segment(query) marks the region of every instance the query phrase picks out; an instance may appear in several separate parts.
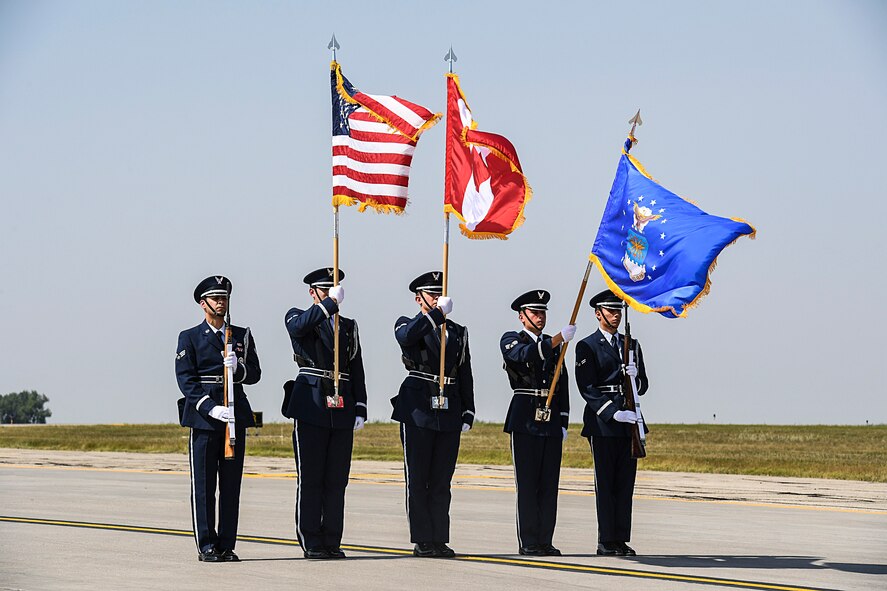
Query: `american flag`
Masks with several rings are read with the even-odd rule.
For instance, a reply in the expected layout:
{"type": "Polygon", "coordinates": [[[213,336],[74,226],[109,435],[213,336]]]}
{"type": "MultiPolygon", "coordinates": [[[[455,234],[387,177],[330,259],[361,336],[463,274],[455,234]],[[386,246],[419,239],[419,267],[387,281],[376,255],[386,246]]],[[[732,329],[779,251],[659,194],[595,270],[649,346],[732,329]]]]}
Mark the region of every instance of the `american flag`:
{"type": "Polygon", "coordinates": [[[333,190],[333,205],[359,205],[360,212],[369,207],[382,212],[402,212],[406,205],[410,167],[414,151],[421,133],[436,123],[442,117],[419,105],[394,96],[364,94],[356,90],[342,74],[338,62],[331,65],[332,106],[333,190]]]}

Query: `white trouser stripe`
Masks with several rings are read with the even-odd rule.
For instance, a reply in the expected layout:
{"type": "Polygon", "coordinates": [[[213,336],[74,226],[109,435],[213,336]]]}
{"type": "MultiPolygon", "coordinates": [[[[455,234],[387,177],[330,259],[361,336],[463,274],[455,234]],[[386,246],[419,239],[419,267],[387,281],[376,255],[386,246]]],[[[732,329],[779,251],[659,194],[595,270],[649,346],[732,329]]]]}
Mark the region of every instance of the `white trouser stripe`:
{"type": "Polygon", "coordinates": [[[191,428],[189,438],[189,462],[191,478],[192,510],[192,525],[198,552],[202,552],[199,542],[197,521],[196,504],[197,500],[196,495],[196,487],[194,471],[193,452],[193,448],[194,430],[191,428]]]}
{"type": "Polygon", "coordinates": [[[405,423],[401,423],[401,428],[403,440],[404,460],[405,488],[405,505],[408,524],[408,528],[411,529],[410,520],[409,495],[409,484],[410,482],[408,465],[407,460],[407,440],[405,427],[405,423]]]}
{"type": "Polygon", "coordinates": [[[298,424],[298,420],[294,420],[294,435],[296,458],[296,471],[297,481],[296,504],[296,534],[300,544],[304,551],[304,543],[301,531],[300,524],[301,488],[302,481],[301,474],[301,464],[300,445],[297,428],[298,424]]]}
{"type": "Polygon", "coordinates": [[[514,436],[512,432],[510,435],[510,439],[512,458],[514,469],[514,482],[516,495],[515,496],[515,520],[519,546],[523,547],[524,545],[521,535],[519,512],[519,497],[520,493],[516,474],[517,470],[514,447],[514,436]]]}

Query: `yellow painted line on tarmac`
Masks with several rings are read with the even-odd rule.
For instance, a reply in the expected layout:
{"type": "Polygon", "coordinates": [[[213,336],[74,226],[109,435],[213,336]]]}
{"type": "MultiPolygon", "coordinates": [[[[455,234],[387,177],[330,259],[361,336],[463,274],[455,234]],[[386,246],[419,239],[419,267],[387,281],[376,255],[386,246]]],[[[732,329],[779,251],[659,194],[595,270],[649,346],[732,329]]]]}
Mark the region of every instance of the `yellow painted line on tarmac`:
{"type": "MultiPolygon", "coordinates": [[[[754,501],[680,498],[643,495],[634,495],[635,499],[641,500],[734,505],[748,507],[785,509],[842,513],[877,515],[887,515],[887,510],[858,508],[819,506],[754,501]]],[[[61,470],[70,471],[85,471],[117,473],[188,475],[189,471],[175,470],[110,468],[80,466],[0,464],[0,468],[61,470]]],[[[365,484],[381,486],[405,486],[400,474],[350,474],[350,484],[365,484]],[[395,481],[381,482],[362,478],[399,478],[395,481]]],[[[514,486],[487,486],[463,484],[452,484],[453,489],[476,491],[485,491],[515,493],[514,486]]],[[[295,480],[295,473],[244,473],[243,478],[295,480]]],[[[559,495],[594,497],[594,491],[560,490],[559,495]]],[[[458,476],[454,479],[461,480],[472,478],[472,475],[458,476]]],[[[507,478],[494,476],[486,478],[507,478]]]]}
{"type": "MultiPolygon", "coordinates": [[[[461,554],[457,554],[453,560],[513,567],[530,568],[563,572],[622,576],[632,578],[666,580],[675,582],[696,583],[734,588],[779,591],[824,591],[817,588],[713,577],[699,576],[632,569],[604,567],[542,560],[461,554]]],[[[67,527],[155,534],[183,537],[193,537],[193,532],[188,530],[142,526],[5,516],[0,516],[0,522],[67,527]]],[[[362,545],[341,545],[344,550],[403,556],[412,556],[412,550],[362,545]]],[[[300,546],[297,540],[274,537],[239,535],[237,541],[288,546],[300,546]]]]}

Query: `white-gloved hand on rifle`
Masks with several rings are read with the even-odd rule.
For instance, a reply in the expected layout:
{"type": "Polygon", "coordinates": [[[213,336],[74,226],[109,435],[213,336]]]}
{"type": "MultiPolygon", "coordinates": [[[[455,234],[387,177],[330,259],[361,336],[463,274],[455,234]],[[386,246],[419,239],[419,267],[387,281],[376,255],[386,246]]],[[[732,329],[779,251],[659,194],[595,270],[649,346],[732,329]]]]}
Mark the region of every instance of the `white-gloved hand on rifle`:
{"type": "Polygon", "coordinates": [[[232,351],[231,353],[225,356],[224,355],[223,364],[225,368],[230,368],[237,369],[238,361],[236,354],[232,351]]]}
{"type": "Polygon", "coordinates": [[[220,405],[216,405],[209,411],[209,415],[213,418],[222,422],[228,422],[230,418],[229,408],[225,406],[220,405]]]}
{"type": "Polygon", "coordinates": [[[638,367],[633,363],[624,366],[624,371],[626,375],[632,378],[636,378],[638,374],[638,367]]]}
{"type": "Polygon", "coordinates": [[[614,413],[613,417],[616,421],[624,423],[635,424],[637,423],[637,416],[636,412],[627,410],[619,410],[614,413]]]}

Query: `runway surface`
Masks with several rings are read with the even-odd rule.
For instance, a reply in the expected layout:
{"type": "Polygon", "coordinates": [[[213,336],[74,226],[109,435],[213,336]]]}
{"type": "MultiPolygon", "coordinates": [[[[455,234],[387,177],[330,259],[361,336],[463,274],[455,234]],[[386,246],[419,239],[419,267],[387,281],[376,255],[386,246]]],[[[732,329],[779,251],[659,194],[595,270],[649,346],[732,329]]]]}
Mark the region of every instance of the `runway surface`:
{"type": "Polygon", "coordinates": [[[0,589],[200,589],[221,587],[275,589],[431,589],[454,588],[521,589],[556,588],[664,590],[698,588],[795,590],[800,589],[887,589],[887,485],[823,480],[640,472],[635,504],[633,546],[640,552],[638,557],[597,557],[592,473],[586,470],[564,470],[555,542],[565,556],[540,560],[517,556],[512,471],[507,467],[459,467],[453,493],[451,546],[459,553],[456,560],[413,559],[404,512],[402,469],[397,463],[355,462],[348,491],[344,547],[350,558],[343,561],[306,561],[294,539],[293,511],[296,484],[291,460],[248,458],[242,497],[238,550],[242,563],[199,564],[191,528],[187,456],[26,451],[2,449],[0,453],[0,589]]]}

